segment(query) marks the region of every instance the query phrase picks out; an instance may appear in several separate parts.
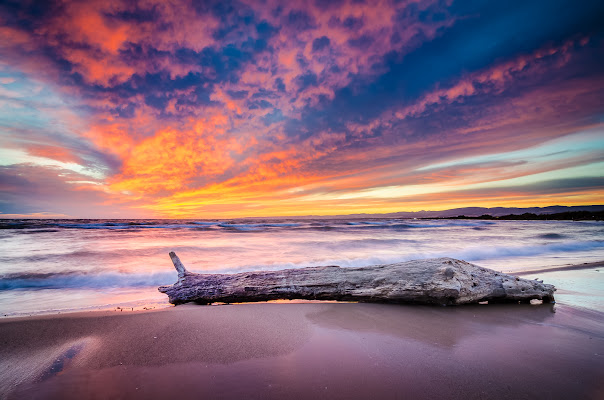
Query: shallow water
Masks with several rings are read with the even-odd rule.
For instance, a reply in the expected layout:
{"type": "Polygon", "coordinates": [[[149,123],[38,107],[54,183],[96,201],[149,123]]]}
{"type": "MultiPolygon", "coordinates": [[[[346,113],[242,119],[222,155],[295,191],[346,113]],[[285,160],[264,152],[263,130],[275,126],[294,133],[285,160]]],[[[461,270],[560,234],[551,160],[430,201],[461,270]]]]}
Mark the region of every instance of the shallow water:
{"type": "Polygon", "coordinates": [[[510,272],[604,260],[604,223],[588,221],[489,221],[474,220],[330,219],[280,220],[267,220],[0,220],[0,313],[5,316],[48,312],[119,307],[135,308],[167,306],[166,296],[156,291],[157,286],[176,282],[176,274],[167,253],[174,250],[190,271],[223,273],[267,269],[278,269],[320,265],[361,266],[444,256],[458,258],[501,271],[510,272]]]}

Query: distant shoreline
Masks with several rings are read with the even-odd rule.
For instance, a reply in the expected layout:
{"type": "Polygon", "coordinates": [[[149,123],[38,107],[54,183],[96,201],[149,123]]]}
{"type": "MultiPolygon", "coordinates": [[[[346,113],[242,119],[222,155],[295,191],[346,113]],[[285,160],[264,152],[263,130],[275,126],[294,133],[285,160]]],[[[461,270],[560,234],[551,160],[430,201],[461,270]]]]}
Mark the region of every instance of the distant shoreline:
{"type": "Polygon", "coordinates": [[[445,220],[458,219],[485,220],[514,220],[518,221],[547,220],[562,220],[583,221],[587,220],[600,221],[604,220],[604,211],[597,211],[593,212],[589,211],[571,211],[567,212],[548,214],[537,214],[531,213],[515,214],[511,214],[499,216],[494,216],[486,214],[477,217],[471,216],[460,215],[456,217],[448,217],[436,218],[439,219],[447,219],[445,220]]]}
{"type": "MultiPolygon", "coordinates": [[[[399,219],[404,220],[500,220],[525,221],[604,221],[604,210],[601,211],[572,211],[556,213],[547,213],[537,214],[533,213],[513,214],[509,214],[496,216],[488,214],[484,214],[479,216],[471,216],[464,215],[440,217],[436,216],[421,217],[380,215],[381,214],[368,214],[367,216],[351,215],[317,216],[263,217],[223,218],[141,218],[129,219],[125,218],[115,219],[93,218],[89,219],[75,218],[56,219],[52,218],[48,219],[30,218],[0,218],[0,221],[93,221],[205,221],[220,221],[224,222],[233,221],[260,221],[283,220],[347,220],[399,219]]],[[[12,229],[9,227],[0,225],[0,229],[12,229]]]]}
{"type": "Polygon", "coordinates": [[[44,218],[13,214],[9,217],[4,217],[0,212],[0,221],[21,220],[79,220],[83,221],[96,220],[107,220],[111,221],[134,220],[164,221],[169,220],[213,220],[218,221],[241,220],[270,220],[327,219],[381,219],[385,218],[408,219],[441,219],[476,218],[486,215],[494,217],[509,215],[523,215],[527,214],[550,215],[586,211],[592,213],[604,212],[604,205],[560,206],[555,206],[518,208],[514,207],[494,207],[490,208],[480,207],[467,207],[434,211],[427,210],[417,211],[404,211],[381,213],[359,213],[328,215],[298,215],[266,216],[220,217],[216,216],[167,218],[86,218],[78,217],[44,218]]]}

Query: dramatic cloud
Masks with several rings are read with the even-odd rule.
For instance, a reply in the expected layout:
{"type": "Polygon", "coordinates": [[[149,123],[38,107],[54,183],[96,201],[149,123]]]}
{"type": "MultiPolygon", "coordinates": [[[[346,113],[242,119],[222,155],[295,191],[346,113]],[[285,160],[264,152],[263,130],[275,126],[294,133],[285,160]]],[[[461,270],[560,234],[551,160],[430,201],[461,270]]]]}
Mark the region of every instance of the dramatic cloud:
{"type": "Polygon", "coordinates": [[[578,4],[563,0],[523,2],[361,1],[306,1],[255,0],[194,2],[190,0],[8,1],[0,6],[0,215],[65,215],[81,217],[222,217],[381,212],[470,206],[521,206],[602,203],[604,71],[603,2],[589,0],[578,4]]]}

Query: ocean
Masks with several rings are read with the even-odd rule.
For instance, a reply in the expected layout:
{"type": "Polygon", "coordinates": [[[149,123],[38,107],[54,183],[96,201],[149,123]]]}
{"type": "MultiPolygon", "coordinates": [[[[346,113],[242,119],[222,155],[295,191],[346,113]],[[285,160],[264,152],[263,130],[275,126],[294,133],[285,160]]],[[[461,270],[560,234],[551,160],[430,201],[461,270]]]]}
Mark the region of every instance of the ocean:
{"type": "MultiPolygon", "coordinates": [[[[189,271],[197,272],[228,273],[325,265],[353,267],[446,256],[461,259],[503,272],[522,271],[600,261],[604,260],[604,221],[504,221],[480,220],[348,219],[184,220],[71,220],[0,220],[0,316],[15,316],[62,312],[121,308],[134,310],[169,306],[166,296],[157,291],[157,286],[175,283],[177,276],[167,253],[175,251],[189,271]]],[[[580,286],[586,290],[604,292],[601,278],[583,277],[582,272],[569,272],[553,284],[558,285],[568,279],[585,280],[580,286]]]]}

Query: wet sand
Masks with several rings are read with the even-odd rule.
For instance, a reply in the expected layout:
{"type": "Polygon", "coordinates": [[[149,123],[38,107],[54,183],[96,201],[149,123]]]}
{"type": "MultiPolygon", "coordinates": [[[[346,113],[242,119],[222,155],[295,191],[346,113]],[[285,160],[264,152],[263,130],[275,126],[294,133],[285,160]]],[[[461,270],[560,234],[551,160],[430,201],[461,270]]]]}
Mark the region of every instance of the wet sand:
{"type": "Polygon", "coordinates": [[[488,305],[441,307],[342,303],[272,304],[271,303],[213,306],[185,305],[163,310],[144,312],[100,312],[4,319],[0,321],[0,390],[3,398],[63,399],[242,398],[250,399],[315,398],[345,399],[366,398],[512,399],[533,398],[564,399],[604,399],[604,320],[602,313],[559,305],[488,305]]]}
{"type": "Polygon", "coordinates": [[[604,261],[597,261],[599,262],[594,262],[578,264],[565,266],[546,268],[542,268],[531,270],[514,272],[514,271],[508,273],[521,276],[527,275],[531,275],[543,273],[559,272],[564,271],[584,270],[589,269],[600,269],[604,268],[604,261]]]}

